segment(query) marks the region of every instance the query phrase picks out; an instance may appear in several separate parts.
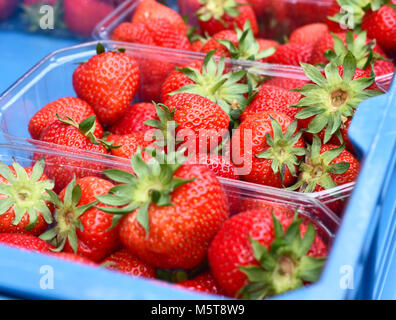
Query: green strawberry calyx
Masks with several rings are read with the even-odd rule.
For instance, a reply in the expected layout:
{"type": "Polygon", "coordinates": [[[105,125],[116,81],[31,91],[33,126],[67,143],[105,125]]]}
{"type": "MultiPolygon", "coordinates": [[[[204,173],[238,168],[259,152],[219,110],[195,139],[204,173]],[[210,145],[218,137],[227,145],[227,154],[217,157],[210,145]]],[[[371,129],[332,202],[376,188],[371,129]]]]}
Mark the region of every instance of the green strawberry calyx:
{"type": "Polygon", "coordinates": [[[56,225],[52,228],[48,230],[40,236],[41,239],[53,244],[56,248],[51,250],[55,252],[62,252],[67,240],[74,252],[77,253],[78,245],[78,241],[76,229],[83,230],[83,226],[80,220],[81,215],[96,205],[99,201],[95,201],[85,205],[78,206],[82,193],[80,186],[76,182],[75,175],[66,188],[63,203],[60,199],[57,194],[52,191],[48,191],[50,197],[52,202],[55,206],[55,215],[56,225]]]}
{"type": "Polygon", "coordinates": [[[244,98],[244,94],[249,92],[248,84],[237,83],[244,78],[246,74],[246,70],[241,70],[234,72],[229,72],[224,74],[225,66],[225,61],[224,57],[220,57],[218,65],[214,56],[215,50],[208,52],[203,62],[202,72],[194,68],[176,68],[181,72],[182,72],[195,83],[186,85],[179,89],[170,93],[171,96],[180,93],[188,93],[197,94],[205,97],[218,105],[229,115],[233,109],[233,104],[237,103],[242,110],[247,107],[248,99],[244,98]]]}
{"type": "Polygon", "coordinates": [[[76,128],[92,143],[96,145],[103,145],[107,151],[114,149],[122,147],[120,146],[114,146],[113,143],[108,141],[104,139],[98,139],[94,134],[96,126],[96,115],[91,116],[85,119],[79,124],[69,116],[56,114],[57,119],[61,122],[65,124],[70,125],[76,128]]]}
{"type": "Polygon", "coordinates": [[[137,154],[131,158],[131,166],[135,174],[116,169],[105,170],[104,173],[107,177],[119,183],[121,183],[109,190],[108,194],[96,197],[99,201],[112,207],[97,207],[101,210],[114,215],[113,220],[114,227],[124,215],[129,214],[137,210],[136,218],[138,223],[144,228],[147,238],[149,235],[149,209],[151,204],[161,207],[174,205],[171,201],[173,191],[181,186],[193,181],[194,179],[185,180],[175,176],[175,173],[187,159],[183,156],[184,149],[177,152],[171,152],[166,155],[164,152],[158,152],[158,150],[146,148],[145,151],[153,157],[147,162],[143,160],[141,151],[139,147],[137,154]]]}
{"type": "Polygon", "coordinates": [[[252,246],[254,257],[258,263],[257,265],[243,266],[238,267],[248,277],[248,284],[241,288],[235,297],[240,297],[244,299],[259,300],[283,293],[303,286],[307,282],[316,282],[319,278],[325,262],[325,257],[312,257],[307,255],[315,239],[316,233],[315,229],[310,222],[303,237],[301,237],[300,228],[303,219],[297,219],[297,211],[295,217],[285,233],[280,221],[273,215],[275,238],[269,249],[268,249],[250,236],[249,240],[252,246]]]}
{"type": "Polygon", "coordinates": [[[40,180],[44,172],[45,162],[42,157],[33,167],[30,178],[24,168],[14,160],[12,164],[15,173],[4,163],[0,161],[0,174],[9,182],[0,184],[0,215],[5,214],[9,209],[13,209],[15,216],[12,225],[18,225],[27,213],[29,217],[29,223],[24,229],[29,230],[34,228],[37,222],[38,217],[37,213],[41,213],[46,223],[51,224],[53,219],[51,212],[47,205],[50,200],[48,191],[54,188],[54,182],[50,180],[40,180]]]}
{"type": "Polygon", "coordinates": [[[297,176],[296,168],[300,163],[299,156],[304,156],[306,152],[304,148],[294,148],[295,144],[298,142],[302,135],[302,130],[296,133],[297,127],[297,121],[292,122],[285,133],[283,135],[282,129],[278,121],[272,118],[271,119],[271,123],[273,131],[273,138],[268,132],[266,135],[266,141],[269,147],[260,154],[254,155],[258,158],[262,158],[272,160],[271,167],[274,173],[280,173],[282,184],[284,181],[285,169],[288,168],[290,172],[293,176],[297,176]]]}
{"type": "Polygon", "coordinates": [[[334,40],[334,48],[331,50],[327,50],[325,53],[326,58],[330,61],[334,61],[337,65],[341,65],[344,59],[348,53],[350,51],[356,59],[357,68],[361,69],[365,69],[374,63],[378,60],[388,60],[379,54],[374,52],[373,49],[376,45],[376,41],[371,41],[367,43],[367,32],[365,31],[360,32],[354,40],[354,34],[352,31],[348,31],[346,35],[346,47],[341,38],[336,35],[332,33],[334,40]]]}
{"type": "Polygon", "coordinates": [[[238,42],[237,47],[232,41],[226,40],[215,40],[227,48],[230,53],[230,57],[233,59],[241,59],[246,60],[257,61],[268,57],[274,54],[277,48],[269,48],[265,50],[260,50],[259,44],[254,36],[249,20],[247,20],[244,26],[243,30],[236,27],[235,30],[237,34],[238,42]]]}
{"type": "Polygon", "coordinates": [[[331,139],[334,134],[340,137],[339,131],[348,119],[353,117],[354,111],[363,100],[382,94],[382,92],[374,90],[365,90],[373,84],[375,80],[373,72],[370,77],[363,77],[353,80],[356,70],[356,60],[351,52],[348,52],[343,61],[343,76],[341,77],[337,64],[334,61],[327,64],[324,70],[325,76],[314,66],[308,64],[300,63],[306,75],[314,84],[306,84],[303,88],[292,90],[299,92],[304,96],[294,107],[298,107],[303,109],[294,117],[297,119],[306,119],[314,117],[310,122],[306,131],[310,133],[317,134],[325,128],[324,143],[327,143],[331,139]]]}
{"type": "Polygon", "coordinates": [[[225,26],[224,20],[222,19],[225,14],[229,15],[228,16],[236,18],[240,15],[240,10],[237,8],[244,5],[248,5],[245,3],[240,3],[234,0],[199,0],[201,7],[196,13],[197,17],[202,21],[208,21],[212,18],[220,22],[225,26]]]}
{"type": "Polygon", "coordinates": [[[325,189],[333,188],[338,186],[331,175],[340,175],[345,173],[350,168],[350,164],[346,162],[342,162],[334,164],[329,164],[335,159],[344,151],[346,145],[342,145],[336,148],[327,151],[323,153],[320,153],[321,147],[321,140],[314,134],[312,145],[308,146],[306,156],[305,162],[301,163],[300,170],[299,181],[287,189],[291,190],[295,190],[299,189],[299,191],[309,193],[314,192],[318,185],[325,189]]]}

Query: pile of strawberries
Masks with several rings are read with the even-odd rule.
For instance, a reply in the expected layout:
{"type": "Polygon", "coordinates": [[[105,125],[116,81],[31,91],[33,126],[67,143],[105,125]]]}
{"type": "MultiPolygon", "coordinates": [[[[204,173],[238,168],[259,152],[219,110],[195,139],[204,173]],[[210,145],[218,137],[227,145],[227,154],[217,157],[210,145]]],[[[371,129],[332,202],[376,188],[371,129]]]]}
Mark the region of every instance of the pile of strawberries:
{"type": "MultiPolygon", "coordinates": [[[[179,14],[154,0],[145,0],[139,3],[131,22],[123,23],[114,33],[114,39],[186,50],[195,49],[205,53],[205,57],[182,65],[136,53],[133,46],[106,48],[98,42],[96,55],[76,66],[71,80],[77,97],[63,97],[44,106],[31,118],[28,129],[32,138],[49,144],[57,153],[35,153],[32,167],[21,167],[15,160],[12,165],[0,164],[0,242],[94,265],[100,264],[108,268],[133,275],[159,279],[196,290],[239,298],[262,299],[294,289],[317,280],[323,267],[329,244],[322,231],[312,224],[303,209],[278,203],[247,198],[226,192],[218,177],[305,192],[325,190],[354,181],[358,175],[359,164],[348,136],[348,129],[359,102],[381,94],[375,82],[376,74],[395,70],[394,66],[368,31],[332,33],[322,24],[304,26],[291,34],[289,43],[281,45],[271,40],[256,38],[258,29],[254,11],[251,6],[240,2],[227,1],[224,10],[212,11],[220,1],[202,0],[198,12],[201,33],[191,35],[196,39],[192,44],[187,35],[188,29],[179,14]],[[224,58],[300,65],[307,80],[264,76],[254,68],[241,68],[224,58]],[[117,155],[110,169],[97,160],[117,155]],[[78,156],[87,151],[92,160],[78,156]],[[124,158],[132,164],[126,168],[124,158]]],[[[332,209],[341,215],[344,202],[334,201],[332,209]]]]}

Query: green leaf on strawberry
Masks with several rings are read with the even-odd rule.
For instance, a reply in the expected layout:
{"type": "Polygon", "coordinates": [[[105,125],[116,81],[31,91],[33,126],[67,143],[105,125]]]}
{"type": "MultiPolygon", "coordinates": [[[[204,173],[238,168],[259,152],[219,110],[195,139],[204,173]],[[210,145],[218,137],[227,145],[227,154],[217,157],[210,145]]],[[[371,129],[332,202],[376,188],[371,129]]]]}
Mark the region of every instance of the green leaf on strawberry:
{"type": "Polygon", "coordinates": [[[306,75],[315,84],[307,84],[303,88],[293,90],[301,93],[304,97],[293,107],[303,108],[296,116],[297,119],[306,119],[314,117],[310,122],[306,131],[310,133],[317,134],[325,128],[324,143],[327,143],[331,139],[333,135],[338,134],[343,122],[354,115],[354,109],[356,109],[361,102],[369,98],[382,94],[382,92],[374,90],[365,90],[373,84],[375,79],[373,74],[369,77],[362,77],[357,79],[353,79],[356,72],[356,60],[350,51],[345,56],[343,62],[343,76],[340,75],[340,70],[335,62],[331,62],[327,64],[324,71],[325,76],[315,67],[312,65],[300,63],[306,75]]]}
{"type": "Polygon", "coordinates": [[[239,268],[247,277],[249,281],[235,296],[244,299],[250,299],[259,300],[283,293],[303,286],[305,282],[314,282],[318,280],[325,262],[325,258],[316,258],[307,255],[314,241],[316,232],[312,224],[309,224],[304,236],[302,238],[299,230],[303,219],[297,219],[297,213],[292,223],[285,232],[281,224],[273,214],[273,218],[275,238],[269,249],[250,237],[249,240],[252,246],[254,256],[259,265],[241,266],[239,268]]]}
{"type": "Polygon", "coordinates": [[[213,18],[218,21],[224,24],[224,20],[221,18],[226,14],[232,17],[237,17],[240,15],[240,11],[237,7],[245,5],[234,0],[199,0],[201,7],[196,13],[200,21],[208,21],[213,18]]]}
{"type": "Polygon", "coordinates": [[[370,6],[371,0],[337,0],[338,3],[341,9],[339,13],[332,17],[328,17],[329,20],[333,21],[346,26],[350,29],[354,29],[358,31],[367,7],[370,6]]]}
{"type": "Polygon", "coordinates": [[[114,207],[99,207],[97,208],[107,213],[114,214],[114,225],[121,219],[123,215],[128,214],[137,209],[137,222],[144,228],[146,233],[147,238],[149,234],[149,208],[152,203],[158,206],[172,206],[171,200],[171,193],[179,187],[194,180],[194,179],[187,180],[179,178],[173,175],[186,160],[183,155],[184,149],[178,152],[172,152],[167,155],[154,149],[145,149],[145,151],[150,153],[152,157],[147,163],[143,160],[140,148],[137,153],[131,160],[131,166],[136,175],[120,170],[107,170],[103,172],[107,177],[117,182],[122,183],[110,189],[108,195],[98,196],[97,199],[103,203],[114,207]]]}
{"type": "Polygon", "coordinates": [[[25,228],[27,231],[33,229],[37,223],[38,217],[37,213],[40,212],[47,224],[52,224],[52,215],[46,203],[50,200],[49,192],[54,186],[54,182],[50,180],[40,180],[43,175],[45,163],[43,158],[36,162],[29,177],[25,169],[14,160],[12,164],[15,173],[4,163],[0,161],[0,175],[6,179],[7,183],[0,183],[0,193],[2,197],[0,200],[0,215],[5,214],[12,207],[16,217],[11,224],[18,225],[26,213],[29,215],[29,223],[25,228]]]}

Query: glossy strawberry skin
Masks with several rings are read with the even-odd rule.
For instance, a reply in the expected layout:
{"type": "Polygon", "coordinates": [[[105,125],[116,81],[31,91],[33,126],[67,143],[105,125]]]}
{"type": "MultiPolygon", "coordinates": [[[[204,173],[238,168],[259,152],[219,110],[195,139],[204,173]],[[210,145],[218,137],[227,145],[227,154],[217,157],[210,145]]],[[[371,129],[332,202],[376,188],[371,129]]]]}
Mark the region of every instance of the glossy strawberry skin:
{"type": "Polygon", "coordinates": [[[295,89],[299,89],[303,87],[304,85],[308,84],[308,80],[295,79],[280,77],[274,77],[264,82],[263,84],[267,86],[273,86],[288,90],[295,89]]]}
{"type": "Polygon", "coordinates": [[[228,216],[227,199],[219,182],[215,176],[210,170],[203,166],[183,165],[176,171],[175,176],[184,179],[190,179],[195,178],[195,180],[178,188],[172,192],[170,201],[174,206],[159,207],[152,203],[149,208],[149,224],[150,230],[148,239],[142,226],[136,220],[137,211],[132,212],[120,221],[120,238],[129,251],[140,259],[154,267],[169,269],[181,268],[186,269],[192,269],[201,263],[205,257],[210,242],[228,216]]]}
{"type": "Polygon", "coordinates": [[[277,47],[276,52],[267,59],[269,63],[285,65],[289,65],[300,66],[301,62],[305,63],[309,63],[312,54],[313,46],[312,44],[304,43],[290,43],[292,42],[277,47]]]}
{"type": "MultiPolygon", "coordinates": [[[[221,18],[223,21],[223,23],[213,18],[212,18],[207,21],[199,21],[202,33],[208,33],[209,35],[213,35],[223,30],[234,30],[235,26],[242,30],[244,25],[246,21],[249,21],[254,35],[258,35],[258,25],[256,17],[254,11],[250,5],[248,4],[237,7],[240,12],[239,16],[235,17],[235,18],[228,15],[229,14],[224,14],[221,18]]],[[[243,1],[237,0],[237,2],[243,3],[243,1]]]]}
{"type": "Polygon", "coordinates": [[[230,54],[227,48],[218,42],[218,40],[226,40],[230,41],[236,46],[238,46],[238,39],[236,31],[232,30],[223,30],[213,35],[210,40],[209,39],[203,47],[202,46],[201,52],[206,53],[208,53],[213,50],[216,50],[216,55],[221,56],[230,57],[230,54]]]}
{"type": "Polygon", "coordinates": [[[140,78],[140,72],[136,60],[126,53],[116,52],[106,52],[94,56],[87,62],[79,66],[73,73],[73,86],[79,98],[83,99],[89,103],[95,111],[101,124],[113,124],[121,118],[133,99],[138,89],[140,78]]]}
{"type": "MultiPolygon", "coordinates": [[[[16,225],[12,224],[15,218],[15,212],[12,205],[12,207],[0,216],[0,233],[19,233],[28,234],[32,235],[37,236],[44,232],[47,229],[48,225],[45,221],[41,213],[36,211],[38,216],[36,224],[31,230],[26,230],[25,227],[29,225],[30,221],[28,213],[25,214],[20,222],[16,225]]],[[[9,181],[7,179],[0,175],[0,184],[9,184],[9,181]]],[[[29,178],[32,173],[32,167],[26,167],[24,168],[29,178]]],[[[48,180],[47,175],[43,174],[39,181],[48,180]]],[[[15,174],[15,169],[11,166],[9,166],[10,170],[15,174]]],[[[52,207],[48,201],[47,205],[50,210],[52,210],[52,207]]],[[[2,194],[0,194],[0,200],[6,197],[2,194]]]]}
{"type": "MultiPolygon", "coordinates": [[[[111,230],[113,216],[98,209],[93,207],[80,216],[80,220],[84,229],[81,230],[77,228],[76,230],[78,242],[77,254],[98,263],[114,251],[119,248],[120,244],[118,236],[118,227],[112,228],[111,230]]],[[[80,186],[82,196],[77,206],[85,205],[97,200],[95,196],[107,194],[108,192],[114,185],[108,181],[95,177],[86,177],[75,181],[80,186]]],[[[67,240],[64,249],[65,252],[73,253],[74,252],[67,240]]],[[[62,201],[66,192],[63,189],[59,196],[62,201]]],[[[98,205],[103,206],[100,202],[98,205]]]]}
{"type": "MultiPolygon", "coordinates": [[[[239,266],[258,265],[253,255],[253,251],[249,240],[249,236],[266,247],[269,248],[275,238],[272,214],[279,220],[285,230],[292,223],[294,214],[294,210],[277,204],[273,204],[259,209],[241,213],[227,220],[210,245],[208,253],[209,263],[212,273],[219,284],[229,296],[235,297],[236,293],[248,282],[246,275],[239,270],[239,266]]],[[[312,247],[308,254],[314,256],[327,256],[327,250],[322,240],[317,235],[312,247]]],[[[303,224],[300,229],[301,234],[304,234],[306,228],[303,224]]]]}
{"type": "Polygon", "coordinates": [[[184,142],[180,145],[187,147],[189,151],[195,152],[195,154],[209,152],[219,144],[222,140],[223,136],[227,133],[229,125],[229,116],[223,111],[221,107],[203,96],[192,94],[181,93],[170,97],[166,103],[170,110],[175,110],[174,117],[174,121],[179,124],[176,129],[176,139],[181,141],[184,137],[184,142]],[[195,139],[189,138],[191,132],[195,137],[195,139]]]}
{"type": "MultiPolygon", "coordinates": [[[[90,105],[81,99],[73,97],[64,97],[49,103],[42,108],[33,116],[29,122],[28,129],[33,139],[39,139],[48,126],[57,119],[56,114],[63,116],[67,116],[71,117],[78,123],[91,116],[96,114],[90,105]]],[[[96,119],[95,131],[94,133],[97,138],[102,138],[103,134],[103,130],[101,125],[96,119]]]]}
{"type": "MultiPolygon", "coordinates": [[[[281,126],[284,135],[287,129],[294,120],[285,114],[274,112],[260,112],[246,118],[232,136],[231,143],[231,147],[233,152],[232,157],[233,163],[239,168],[243,165],[243,175],[239,169],[241,179],[247,181],[260,184],[281,188],[283,187],[279,171],[275,174],[271,168],[272,160],[255,157],[264,151],[269,147],[265,137],[267,133],[273,137],[273,131],[271,123],[271,118],[276,119],[281,126]],[[237,149],[241,150],[238,153],[237,149]]],[[[285,169],[283,184],[286,186],[292,185],[296,178],[292,176],[288,168],[285,169]]],[[[296,148],[305,148],[304,140],[301,137],[294,146],[296,148]]]]}
{"type": "Polygon", "coordinates": [[[318,40],[325,34],[328,33],[328,28],[326,24],[322,23],[316,23],[307,25],[304,26],[299,28],[292,32],[292,33],[289,40],[291,43],[301,43],[314,44],[318,40]]]}
{"type": "Polygon", "coordinates": [[[121,146],[120,148],[116,148],[111,150],[112,155],[129,159],[136,154],[139,147],[143,151],[147,147],[151,146],[153,140],[147,138],[143,132],[133,132],[133,133],[122,135],[115,135],[113,134],[108,136],[107,139],[109,141],[113,141],[113,146],[121,146]]]}
{"type": "Polygon", "coordinates": [[[147,264],[141,261],[135,257],[126,249],[122,249],[112,254],[101,262],[106,264],[106,268],[124,273],[129,275],[134,276],[149,278],[156,278],[156,269],[147,264]]]}
{"type": "Polygon", "coordinates": [[[0,233],[0,244],[8,245],[19,248],[43,253],[52,253],[51,249],[56,249],[52,245],[39,238],[32,235],[23,234],[9,233],[0,233]]]}
{"type": "Polygon", "coordinates": [[[114,134],[120,135],[129,134],[135,132],[145,132],[153,128],[143,123],[147,120],[152,119],[159,120],[156,111],[155,105],[152,103],[138,103],[128,107],[122,119],[108,129],[114,134]]]}
{"type": "MultiPolygon", "coordinates": [[[[364,15],[362,23],[362,29],[367,31],[368,37],[372,39],[376,39],[379,45],[389,54],[396,54],[396,9],[392,8],[388,5],[383,5],[379,10],[375,11],[370,10],[364,15]]],[[[396,4],[396,0],[392,0],[391,3],[396,4]]]]}
{"type": "Polygon", "coordinates": [[[58,258],[73,262],[79,263],[81,264],[93,266],[97,266],[98,265],[94,262],[84,257],[73,253],[67,252],[61,252],[57,253],[53,253],[53,256],[58,258]]]}
{"type": "MultiPolygon", "coordinates": [[[[247,107],[241,116],[241,120],[244,121],[248,116],[253,115],[257,113],[265,111],[270,112],[279,112],[287,114],[289,116],[294,118],[296,114],[300,111],[299,108],[293,107],[289,107],[289,105],[293,105],[298,103],[302,96],[299,92],[294,92],[264,83],[265,84],[259,87],[259,91],[257,95],[253,100],[247,107]]],[[[275,81],[277,78],[274,78],[275,81]]]]}
{"type": "Polygon", "coordinates": [[[198,276],[193,279],[184,281],[177,284],[178,285],[190,290],[197,291],[210,294],[221,295],[225,295],[224,291],[223,290],[217,283],[213,276],[210,272],[206,272],[198,276]]]}
{"type": "Polygon", "coordinates": [[[112,40],[118,41],[122,41],[134,43],[138,43],[148,45],[155,45],[154,39],[151,34],[147,29],[145,23],[136,23],[124,22],[119,25],[114,31],[112,36],[112,40]]]}

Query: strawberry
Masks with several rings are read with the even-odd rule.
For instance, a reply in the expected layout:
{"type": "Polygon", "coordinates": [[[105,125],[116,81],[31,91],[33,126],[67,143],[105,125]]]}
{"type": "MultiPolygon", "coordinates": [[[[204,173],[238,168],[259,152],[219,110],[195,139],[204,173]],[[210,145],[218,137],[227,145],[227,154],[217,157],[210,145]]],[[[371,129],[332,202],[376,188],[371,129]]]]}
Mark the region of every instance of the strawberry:
{"type": "Polygon", "coordinates": [[[79,35],[86,36],[90,36],[94,28],[98,23],[112,12],[114,8],[112,5],[100,0],[63,0],[64,16],[64,20],[68,28],[73,32],[79,35]]]}
{"type": "Polygon", "coordinates": [[[226,294],[235,297],[241,297],[245,299],[261,299],[286,292],[302,286],[306,283],[318,281],[327,253],[326,246],[316,233],[312,223],[306,224],[294,214],[292,209],[282,205],[268,204],[266,207],[238,214],[226,221],[210,245],[208,255],[210,267],[213,275],[226,294]]]}
{"type": "Polygon", "coordinates": [[[311,24],[305,25],[293,31],[289,38],[290,43],[291,43],[314,44],[326,34],[328,33],[328,28],[326,24],[322,23],[315,23],[311,24]]]}
{"type": "Polygon", "coordinates": [[[368,76],[367,73],[356,68],[356,60],[350,52],[345,55],[343,62],[343,66],[338,66],[334,61],[327,64],[324,71],[324,75],[312,65],[306,64],[301,64],[306,75],[313,83],[296,90],[302,93],[304,97],[295,106],[303,109],[295,116],[299,120],[301,128],[307,128],[306,132],[310,134],[316,134],[324,130],[322,139],[325,144],[334,136],[340,137],[340,130],[352,116],[359,103],[366,99],[382,93],[374,90],[364,90],[374,83],[374,76],[368,76]]]}
{"type": "Polygon", "coordinates": [[[186,35],[187,33],[187,28],[181,16],[177,12],[170,8],[154,0],[140,1],[136,9],[132,19],[132,23],[140,22],[155,25],[157,20],[161,19],[167,20],[174,30],[176,30],[179,34],[186,35]]]}
{"type": "Polygon", "coordinates": [[[232,136],[231,143],[232,160],[239,170],[240,178],[247,181],[280,188],[292,185],[296,178],[299,162],[299,158],[305,154],[304,147],[305,147],[304,140],[301,138],[302,132],[297,132],[297,122],[285,114],[273,112],[261,112],[246,118],[232,136]]]}
{"type": "Polygon", "coordinates": [[[124,22],[115,28],[112,36],[112,40],[118,41],[122,41],[134,43],[138,43],[148,45],[155,45],[154,39],[151,34],[147,29],[145,23],[136,23],[124,22]]]}
{"type": "Polygon", "coordinates": [[[136,154],[139,148],[144,149],[152,144],[153,140],[145,135],[145,133],[141,132],[133,132],[128,134],[122,135],[118,135],[112,134],[107,137],[107,141],[111,141],[115,145],[121,147],[110,150],[112,155],[129,159],[136,154]]]}
{"type": "Polygon", "coordinates": [[[158,119],[156,109],[154,103],[138,103],[128,107],[122,119],[118,122],[110,127],[108,130],[114,134],[120,135],[129,134],[135,132],[145,132],[151,129],[151,127],[144,124],[145,121],[151,119],[158,119]]]}
{"type": "Polygon", "coordinates": [[[268,62],[274,64],[291,65],[298,66],[300,62],[306,63],[310,62],[312,54],[313,46],[311,43],[295,43],[289,42],[289,43],[276,47],[276,52],[267,59],[268,62]]]}
{"type": "Polygon", "coordinates": [[[356,180],[360,165],[356,158],[349,152],[345,150],[345,146],[339,146],[327,144],[321,145],[320,139],[314,135],[312,145],[308,147],[305,160],[301,165],[299,169],[300,173],[298,182],[289,189],[294,190],[298,190],[302,192],[315,192],[336,187],[356,180]]]}
{"type": "Polygon", "coordinates": [[[353,29],[353,25],[350,25],[354,22],[349,20],[349,16],[344,14],[345,12],[353,14],[353,20],[357,17],[361,19],[361,18],[364,13],[359,7],[357,11],[354,9],[351,13],[350,6],[351,2],[347,0],[332,0],[332,4],[328,7],[326,23],[330,31],[339,33],[344,31],[348,29],[353,29]],[[343,8],[341,8],[340,3],[341,3],[343,8]]]}
{"type": "Polygon", "coordinates": [[[247,2],[251,5],[256,16],[256,17],[260,18],[261,17],[266,13],[271,10],[271,0],[248,0],[247,2]]]}
{"type": "MultiPolygon", "coordinates": [[[[28,126],[29,132],[33,139],[40,139],[41,135],[49,125],[57,119],[56,114],[60,114],[74,118],[76,122],[80,123],[80,122],[89,117],[95,115],[94,111],[90,105],[81,99],[73,97],[64,97],[49,103],[39,110],[30,120],[28,126]]],[[[94,135],[100,139],[103,135],[103,131],[102,127],[98,121],[96,121],[94,135]]]]}
{"type": "Polygon", "coordinates": [[[216,281],[213,276],[210,272],[206,272],[199,275],[193,279],[180,282],[176,285],[186,288],[190,290],[202,292],[211,294],[220,295],[225,295],[222,289],[216,282],[216,281]]]}
{"type": "Polygon", "coordinates": [[[3,20],[7,19],[10,15],[11,16],[17,7],[18,3],[18,0],[0,0],[0,21],[3,20]]]}
{"type": "Polygon", "coordinates": [[[109,269],[125,273],[129,275],[148,278],[156,278],[156,269],[147,264],[141,261],[135,257],[126,249],[122,249],[112,254],[102,261],[102,265],[109,269]]]}
{"type": "Polygon", "coordinates": [[[161,145],[167,145],[169,151],[170,143],[169,139],[176,138],[175,142],[181,143],[179,147],[186,147],[189,155],[210,152],[220,144],[228,131],[230,121],[228,116],[219,105],[204,97],[196,94],[184,93],[180,93],[167,98],[167,105],[156,105],[157,113],[160,120],[153,120],[148,122],[154,127],[162,131],[163,135],[162,141],[157,136],[157,142],[161,145]],[[170,136],[170,122],[174,120],[175,132],[174,137],[170,136]]]}
{"type": "Polygon", "coordinates": [[[84,257],[73,253],[65,252],[56,252],[51,254],[53,255],[53,256],[58,258],[86,265],[97,266],[97,264],[90,260],[84,257]]]}
{"type": "Polygon", "coordinates": [[[213,35],[223,30],[233,30],[235,26],[242,29],[246,22],[249,21],[254,35],[257,35],[258,31],[258,26],[255,14],[253,10],[249,4],[240,0],[232,0],[228,1],[220,0],[200,0],[201,7],[197,12],[197,17],[198,15],[201,31],[203,33],[208,33],[209,35],[213,35]]]}
{"type": "Polygon", "coordinates": [[[296,92],[292,92],[282,88],[269,85],[267,85],[267,82],[259,87],[258,93],[242,114],[241,119],[242,121],[251,115],[261,112],[265,111],[272,112],[272,111],[284,113],[294,118],[294,116],[299,112],[298,108],[289,107],[289,105],[297,104],[301,98],[301,94],[296,92]]]}
{"type": "Polygon", "coordinates": [[[83,99],[90,104],[97,114],[100,123],[105,124],[113,124],[119,120],[133,100],[139,86],[140,74],[138,65],[135,59],[123,52],[105,52],[104,46],[99,43],[97,47],[97,55],[93,56],[89,61],[80,65],[73,73],[73,86],[79,98],[83,99]]]}
{"type": "Polygon", "coordinates": [[[179,74],[171,74],[163,85],[161,96],[166,105],[168,102],[168,97],[180,93],[190,93],[200,95],[208,99],[221,107],[231,118],[231,120],[237,120],[240,114],[239,111],[246,106],[247,101],[243,94],[249,91],[248,86],[238,82],[246,76],[246,71],[242,70],[235,72],[224,73],[225,65],[224,57],[221,57],[217,64],[214,55],[214,51],[212,51],[205,56],[201,71],[196,68],[197,64],[193,67],[187,67],[178,70],[186,76],[179,74]],[[169,88],[176,90],[170,93],[169,88]]]}
{"type": "Polygon", "coordinates": [[[0,233],[0,244],[16,247],[23,249],[44,253],[51,253],[51,251],[54,247],[50,244],[46,242],[35,236],[26,234],[6,233],[0,233]]]}
{"type": "Polygon", "coordinates": [[[51,190],[54,186],[53,181],[50,181],[43,172],[45,164],[43,159],[39,159],[33,167],[23,167],[14,160],[12,166],[8,166],[0,161],[0,182],[1,188],[0,197],[1,201],[0,220],[0,232],[7,233],[23,233],[35,235],[41,234],[53,220],[50,208],[49,196],[46,190],[51,190]]]}
{"type": "Polygon", "coordinates": [[[280,77],[274,77],[267,80],[263,83],[266,86],[273,86],[282,88],[288,90],[294,89],[298,88],[299,90],[301,88],[309,82],[306,80],[288,78],[280,77]]]}
{"type": "MultiPolygon", "coordinates": [[[[80,153],[77,149],[103,154],[107,153],[105,145],[111,147],[111,143],[96,139],[93,133],[95,129],[95,116],[91,116],[78,124],[70,118],[62,119],[60,118],[47,127],[42,136],[41,141],[58,145],[54,149],[61,153],[68,152],[80,153]]],[[[57,155],[48,155],[45,155],[47,165],[45,169],[46,174],[55,180],[55,190],[59,191],[65,187],[70,181],[74,173],[78,178],[92,174],[87,171],[91,170],[100,170],[102,165],[96,164],[92,164],[83,160],[71,159],[57,155]]],[[[38,154],[36,158],[40,155],[38,154]]]]}
{"type": "Polygon", "coordinates": [[[187,164],[198,164],[207,166],[216,176],[234,180],[239,180],[239,176],[236,167],[225,157],[220,155],[214,154],[199,154],[194,157],[190,158],[187,162],[187,164]]]}
{"type": "Polygon", "coordinates": [[[110,190],[109,194],[105,196],[99,196],[98,199],[104,203],[119,206],[116,208],[100,208],[104,211],[115,214],[115,218],[120,219],[120,238],[125,247],[134,255],[141,260],[155,267],[167,269],[191,269],[199,265],[204,260],[210,242],[228,216],[226,196],[221,185],[213,173],[204,166],[183,165],[183,150],[177,154],[171,153],[167,155],[153,152],[153,157],[148,164],[144,162],[139,153],[131,161],[135,176],[129,173],[115,170],[104,172],[108,177],[122,184],[110,190]]]}
{"type": "Polygon", "coordinates": [[[55,251],[63,251],[76,254],[96,262],[101,261],[119,247],[118,228],[111,228],[113,216],[94,207],[97,202],[95,197],[106,194],[114,185],[108,181],[95,177],[86,177],[76,181],[75,177],[66,188],[60,193],[59,197],[53,192],[49,192],[52,200],[56,208],[55,213],[56,225],[51,229],[40,236],[40,238],[49,242],[56,246],[55,251]]]}

